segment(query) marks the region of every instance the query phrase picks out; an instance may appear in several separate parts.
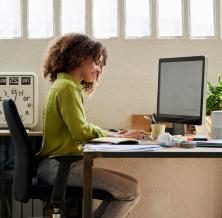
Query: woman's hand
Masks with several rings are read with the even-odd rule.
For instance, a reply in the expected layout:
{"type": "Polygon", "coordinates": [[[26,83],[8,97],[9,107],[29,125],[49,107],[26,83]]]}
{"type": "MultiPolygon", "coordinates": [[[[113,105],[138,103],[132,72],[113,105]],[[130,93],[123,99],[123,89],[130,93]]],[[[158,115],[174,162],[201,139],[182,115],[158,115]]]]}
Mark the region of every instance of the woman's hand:
{"type": "Polygon", "coordinates": [[[120,133],[121,137],[126,138],[133,138],[141,140],[144,139],[148,137],[148,135],[145,131],[141,130],[128,130],[128,131],[121,134],[120,133]]]}
{"type": "Polygon", "coordinates": [[[108,133],[108,137],[114,137],[129,138],[133,138],[141,140],[147,138],[148,136],[148,135],[145,131],[141,130],[132,130],[124,129],[116,133],[108,133]]]}
{"type": "Polygon", "coordinates": [[[131,130],[125,129],[123,129],[119,131],[115,134],[120,134],[121,135],[126,133],[130,131],[131,130]]]}

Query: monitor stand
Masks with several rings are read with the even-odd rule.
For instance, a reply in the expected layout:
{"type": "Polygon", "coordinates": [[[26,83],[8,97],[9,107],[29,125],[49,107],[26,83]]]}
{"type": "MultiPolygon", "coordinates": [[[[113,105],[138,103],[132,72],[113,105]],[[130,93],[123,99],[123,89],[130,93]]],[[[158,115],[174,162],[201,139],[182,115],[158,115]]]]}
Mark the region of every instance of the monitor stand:
{"type": "Polygon", "coordinates": [[[176,123],[172,123],[172,134],[175,135],[184,135],[185,133],[185,131],[184,124],[176,123]]]}

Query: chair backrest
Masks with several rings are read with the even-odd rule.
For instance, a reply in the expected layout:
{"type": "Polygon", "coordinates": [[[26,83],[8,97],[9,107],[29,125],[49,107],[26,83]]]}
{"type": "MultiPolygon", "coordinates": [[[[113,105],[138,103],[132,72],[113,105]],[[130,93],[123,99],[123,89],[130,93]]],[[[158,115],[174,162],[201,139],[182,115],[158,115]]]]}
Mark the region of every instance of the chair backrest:
{"type": "Polygon", "coordinates": [[[11,134],[12,142],[15,152],[15,164],[13,180],[13,197],[17,200],[23,202],[27,202],[29,199],[30,188],[32,183],[32,171],[34,156],[27,132],[26,131],[18,113],[17,108],[14,102],[11,98],[8,97],[3,100],[3,108],[5,116],[6,121],[11,134]]]}

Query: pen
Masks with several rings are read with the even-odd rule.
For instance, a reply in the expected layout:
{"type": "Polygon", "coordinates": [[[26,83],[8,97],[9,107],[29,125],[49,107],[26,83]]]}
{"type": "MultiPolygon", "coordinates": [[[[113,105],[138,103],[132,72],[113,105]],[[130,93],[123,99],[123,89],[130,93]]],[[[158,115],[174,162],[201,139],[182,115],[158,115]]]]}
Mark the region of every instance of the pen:
{"type": "Polygon", "coordinates": [[[145,116],[144,117],[144,118],[152,121],[149,117],[145,116]]]}
{"type": "Polygon", "coordinates": [[[145,119],[150,120],[153,125],[154,123],[154,121],[152,115],[151,118],[146,116],[144,116],[145,119]]]}
{"type": "Polygon", "coordinates": [[[156,124],[156,120],[154,116],[152,115],[154,114],[149,115],[151,116],[152,124],[156,124]]]}
{"type": "Polygon", "coordinates": [[[157,117],[155,113],[153,113],[152,116],[155,124],[159,123],[158,122],[157,117]]]}

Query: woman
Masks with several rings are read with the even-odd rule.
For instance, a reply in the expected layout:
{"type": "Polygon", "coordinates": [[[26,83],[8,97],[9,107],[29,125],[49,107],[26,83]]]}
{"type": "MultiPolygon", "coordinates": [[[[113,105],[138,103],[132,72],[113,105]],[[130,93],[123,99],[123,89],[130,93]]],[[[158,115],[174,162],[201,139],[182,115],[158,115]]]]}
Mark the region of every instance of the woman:
{"type": "MultiPolygon", "coordinates": [[[[47,77],[52,83],[47,98],[44,113],[44,129],[43,144],[38,156],[43,157],[57,154],[82,153],[83,145],[90,140],[94,138],[107,136],[116,137],[130,137],[140,139],[147,135],[142,131],[131,131],[125,130],[113,133],[104,130],[92,124],[89,124],[86,120],[81,93],[82,91],[89,95],[94,91],[97,84],[102,73],[102,69],[106,63],[106,59],[107,55],[106,50],[101,43],[93,41],[85,35],[77,34],[70,34],[61,37],[52,42],[43,63],[44,77],[47,77]]],[[[108,191],[114,196],[115,200],[108,202],[103,202],[95,212],[94,217],[112,218],[117,217],[125,217],[136,204],[140,198],[140,191],[136,180],[126,175],[108,170],[99,168],[93,168],[93,187],[108,191]]],[[[53,184],[58,167],[58,163],[54,160],[45,159],[40,163],[39,172],[39,179],[45,183],[53,184]]],[[[82,186],[83,182],[83,163],[80,161],[75,163],[71,167],[67,184],[71,186],[82,186]]]]}

